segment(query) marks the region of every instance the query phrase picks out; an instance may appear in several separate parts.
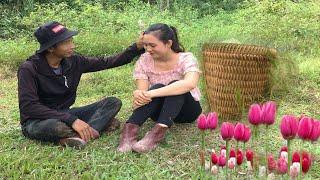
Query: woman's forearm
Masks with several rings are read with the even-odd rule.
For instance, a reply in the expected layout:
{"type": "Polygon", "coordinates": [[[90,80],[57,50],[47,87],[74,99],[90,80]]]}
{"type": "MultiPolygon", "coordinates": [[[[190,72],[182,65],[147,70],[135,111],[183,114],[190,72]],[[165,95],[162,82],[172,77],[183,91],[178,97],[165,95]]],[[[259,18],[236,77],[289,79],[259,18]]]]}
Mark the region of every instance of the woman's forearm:
{"type": "Polygon", "coordinates": [[[135,81],[136,85],[136,90],[146,90],[144,91],[148,90],[149,86],[149,81],[147,80],[139,79],[135,81]]]}
{"type": "Polygon", "coordinates": [[[164,87],[157,89],[149,90],[148,93],[150,94],[151,98],[157,97],[170,96],[183,94],[187,92],[188,92],[196,87],[195,83],[189,82],[191,81],[184,80],[181,80],[177,81],[164,87]]]}

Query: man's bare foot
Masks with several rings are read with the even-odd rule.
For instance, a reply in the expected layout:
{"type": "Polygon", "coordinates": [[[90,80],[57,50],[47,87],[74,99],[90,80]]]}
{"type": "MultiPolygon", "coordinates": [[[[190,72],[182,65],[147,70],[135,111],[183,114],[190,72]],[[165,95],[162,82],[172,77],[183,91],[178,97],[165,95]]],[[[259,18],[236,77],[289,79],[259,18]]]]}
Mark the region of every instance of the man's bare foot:
{"type": "Polygon", "coordinates": [[[63,146],[67,146],[72,147],[76,149],[83,149],[87,143],[85,141],[78,137],[72,137],[68,138],[64,138],[59,140],[59,144],[63,146]]]}

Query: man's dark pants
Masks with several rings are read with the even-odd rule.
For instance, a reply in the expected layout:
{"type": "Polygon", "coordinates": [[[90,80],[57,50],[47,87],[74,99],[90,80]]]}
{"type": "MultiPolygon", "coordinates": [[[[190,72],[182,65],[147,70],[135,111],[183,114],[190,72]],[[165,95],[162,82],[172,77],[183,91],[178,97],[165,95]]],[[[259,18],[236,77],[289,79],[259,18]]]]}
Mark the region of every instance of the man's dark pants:
{"type": "MultiPolygon", "coordinates": [[[[64,111],[76,116],[80,119],[88,123],[89,125],[100,133],[104,131],[111,124],[112,120],[120,110],[122,104],[120,100],[114,97],[109,97],[102,100],[86,106],[73,108],[64,111]]],[[[58,119],[52,119],[40,120],[34,119],[36,120],[29,120],[22,125],[22,131],[25,136],[31,139],[40,140],[40,141],[57,142],[62,138],[75,137],[79,135],[70,127],[62,121],[58,119]]]]}

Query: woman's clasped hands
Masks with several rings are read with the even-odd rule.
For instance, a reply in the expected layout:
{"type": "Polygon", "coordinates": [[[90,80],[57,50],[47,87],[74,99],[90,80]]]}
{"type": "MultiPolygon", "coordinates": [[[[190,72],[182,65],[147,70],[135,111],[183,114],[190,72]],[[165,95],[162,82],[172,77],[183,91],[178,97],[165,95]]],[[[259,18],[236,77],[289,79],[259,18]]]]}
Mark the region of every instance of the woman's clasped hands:
{"type": "Polygon", "coordinates": [[[144,90],[135,90],[133,93],[134,98],[133,103],[133,108],[136,109],[147,104],[151,102],[152,100],[151,96],[149,92],[144,90]]]}

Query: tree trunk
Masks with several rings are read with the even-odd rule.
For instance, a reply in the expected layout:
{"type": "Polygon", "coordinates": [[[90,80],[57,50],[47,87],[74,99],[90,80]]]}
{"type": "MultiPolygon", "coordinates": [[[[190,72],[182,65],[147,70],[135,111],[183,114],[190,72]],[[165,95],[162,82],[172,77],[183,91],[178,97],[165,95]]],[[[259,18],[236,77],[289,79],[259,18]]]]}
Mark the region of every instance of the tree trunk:
{"type": "Polygon", "coordinates": [[[162,11],[163,11],[170,8],[170,0],[160,0],[158,1],[160,9],[162,11]]]}

